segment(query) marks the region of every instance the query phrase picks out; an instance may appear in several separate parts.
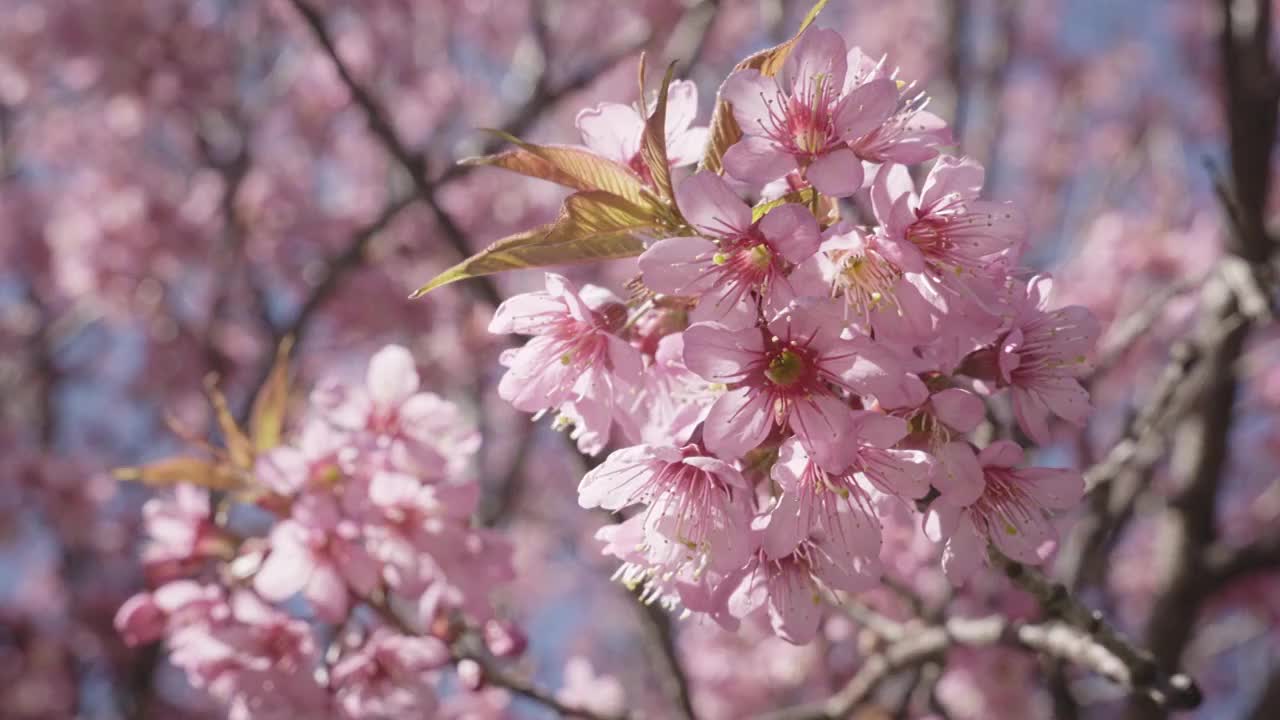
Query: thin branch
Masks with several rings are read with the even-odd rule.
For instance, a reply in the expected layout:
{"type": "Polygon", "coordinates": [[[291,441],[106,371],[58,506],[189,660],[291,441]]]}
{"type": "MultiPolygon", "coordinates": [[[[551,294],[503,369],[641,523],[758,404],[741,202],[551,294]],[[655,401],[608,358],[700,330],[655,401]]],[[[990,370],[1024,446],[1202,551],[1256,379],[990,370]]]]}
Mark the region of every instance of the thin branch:
{"type": "Polygon", "coordinates": [[[673,702],[681,716],[687,720],[696,720],[696,714],[692,705],[688,679],[678,655],[674,640],[674,628],[669,614],[658,604],[639,601],[638,608],[647,627],[653,647],[653,652],[664,669],[659,673],[663,675],[664,693],[673,702]]]}
{"type": "MultiPolygon", "coordinates": [[[[471,634],[464,632],[451,646],[452,660],[455,664],[463,660],[470,660],[480,665],[485,680],[489,685],[501,687],[517,695],[533,701],[554,711],[563,717],[580,718],[587,720],[625,720],[627,715],[614,716],[597,713],[587,709],[567,704],[561,701],[552,693],[525,679],[508,672],[500,667],[495,660],[484,648],[483,644],[471,634]]],[[[382,598],[356,598],[376,612],[381,619],[402,634],[409,636],[421,636],[420,632],[404,619],[382,598]]]]}
{"type": "MultiPolygon", "coordinates": [[[[1168,674],[1159,668],[1152,653],[1136,647],[1105,621],[1101,613],[1087,607],[1062,584],[1052,581],[1040,571],[1014,562],[993,549],[990,558],[1016,584],[1035,598],[1046,613],[1089,638],[1112,655],[1125,669],[1122,684],[1151,699],[1156,705],[1178,709],[1195,708],[1201,702],[1201,693],[1195,682],[1187,675],[1180,673],[1168,674]]],[[[1115,679],[1112,672],[1092,669],[1115,679]]]]}
{"type": "MultiPolygon", "coordinates": [[[[292,5],[302,17],[351,94],[354,101],[365,113],[371,130],[384,148],[409,176],[417,194],[432,210],[446,240],[460,257],[464,258],[472,254],[466,239],[451,217],[438,204],[435,184],[428,180],[426,156],[422,152],[410,149],[397,133],[387,112],[370,90],[358,81],[338,52],[336,45],[326,26],[324,15],[305,0],[290,0],[292,5]]],[[[500,296],[491,279],[483,276],[468,285],[483,300],[495,306],[500,302],[500,296]]]]}
{"type": "MultiPolygon", "coordinates": [[[[1161,667],[1177,666],[1192,636],[1203,603],[1213,590],[1204,583],[1207,550],[1217,543],[1217,501],[1228,459],[1236,398],[1240,388],[1238,366],[1253,322],[1269,315],[1269,311],[1260,313],[1252,284],[1255,277],[1251,267],[1240,273],[1237,265],[1229,265],[1207,284],[1195,334],[1202,358],[1195,374],[1194,412],[1186,413],[1177,430],[1170,473],[1173,493],[1167,514],[1168,527],[1172,529],[1164,543],[1174,559],[1174,566],[1158,591],[1146,628],[1146,642],[1161,667]]],[[[1261,4],[1252,37],[1237,37],[1233,0],[1220,0],[1222,23],[1220,46],[1231,175],[1231,185],[1220,192],[1230,228],[1226,245],[1228,259],[1256,268],[1268,265],[1275,245],[1267,235],[1265,214],[1271,181],[1271,164],[1280,110],[1280,73],[1271,60],[1270,8],[1261,4]]],[[[1161,717],[1164,710],[1146,702],[1134,702],[1129,708],[1132,719],[1161,717]]]]}

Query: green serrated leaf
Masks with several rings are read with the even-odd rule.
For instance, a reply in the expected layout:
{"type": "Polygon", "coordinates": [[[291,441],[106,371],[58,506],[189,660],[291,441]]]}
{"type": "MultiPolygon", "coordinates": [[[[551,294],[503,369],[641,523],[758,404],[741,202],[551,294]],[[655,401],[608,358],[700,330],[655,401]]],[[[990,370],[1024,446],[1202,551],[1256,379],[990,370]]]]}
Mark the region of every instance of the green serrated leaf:
{"type": "Polygon", "coordinates": [[[653,113],[647,119],[642,138],[641,153],[655,187],[663,199],[674,203],[674,192],[667,153],[665,130],[669,88],[672,81],[676,64],[674,62],[669,65],[660,88],[653,113]]]}
{"type": "Polygon", "coordinates": [[[177,457],[160,460],[143,466],[119,468],[112,473],[117,480],[137,482],[152,486],[163,487],[186,484],[217,490],[232,490],[240,488],[243,484],[241,476],[235,469],[224,464],[202,459],[189,457],[177,457]]]}
{"type": "Polygon", "coordinates": [[[277,349],[276,359],[265,384],[255,399],[249,422],[249,435],[255,452],[260,454],[272,449],[279,445],[283,433],[285,413],[289,395],[289,377],[288,368],[289,356],[295,339],[290,336],[282,340],[277,349]]]}
{"type": "Polygon", "coordinates": [[[484,250],[440,274],[414,293],[411,297],[420,297],[444,285],[464,279],[511,270],[524,269],[637,256],[644,250],[644,243],[634,233],[652,230],[661,226],[662,220],[653,209],[603,191],[588,191],[575,194],[567,198],[555,223],[507,237],[494,243],[484,250]]]}
{"type": "Polygon", "coordinates": [[[463,159],[462,164],[493,166],[528,176],[546,180],[580,191],[600,190],[611,193],[637,204],[645,204],[643,180],[630,169],[584,148],[556,145],[539,145],[527,143],[500,131],[492,131],[512,143],[517,147],[492,155],[463,159]]]}

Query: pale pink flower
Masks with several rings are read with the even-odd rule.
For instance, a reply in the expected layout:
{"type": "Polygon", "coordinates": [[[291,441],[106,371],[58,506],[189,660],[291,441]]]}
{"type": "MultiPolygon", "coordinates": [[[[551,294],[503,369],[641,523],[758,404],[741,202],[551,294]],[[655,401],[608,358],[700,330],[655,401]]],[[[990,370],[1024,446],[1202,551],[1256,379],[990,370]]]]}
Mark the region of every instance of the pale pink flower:
{"type": "MultiPolygon", "coordinates": [[[[735,629],[738,621],[728,612],[728,592],[733,589],[724,582],[725,577],[735,577],[741,568],[735,567],[730,572],[721,572],[711,566],[707,553],[696,551],[660,532],[649,529],[645,513],[639,513],[618,524],[607,525],[599,529],[594,537],[603,543],[602,553],[620,560],[621,564],[612,577],[638,593],[638,599],[646,604],[656,602],[668,610],[684,609],[708,616],[727,630],[735,629]]],[[[716,557],[718,564],[728,566],[723,560],[730,556],[720,552],[716,557]]],[[[746,551],[750,552],[752,545],[746,545],[746,551]]]]}
{"type": "Polygon", "coordinates": [[[907,345],[930,340],[936,323],[943,316],[933,290],[919,273],[908,273],[892,259],[894,249],[882,247],[880,235],[865,233],[847,221],[843,221],[824,232],[824,240],[812,262],[835,297],[844,298],[846,316],[857,322],[878,339],[907,345]]]}
{"type": "Polygon", "coordinates": [[[626,700],[622,684],[615,678],[609,675],[596,673],[589,659],[579,656],[569,657],[565,667],[563,687],[556,693],[556,699],[567,705],[607,716],[620,715],[626,710],[626,700]]]}
{"type": "Polygon", "coordinates": [[[438,639],[428,636],[405,636],[384,628],[377,628],[356,651],[343,658],[333,667],[331,682],[339,705],[347,717],[355,719],[430,715],[437,707],[433,672],[447,665],[451,658],[449,648],[438,639]]]}
{"type": "Polygon", "coordinates": [[[174,578],[190,567],[218,554],[227,547],[223,534],[213,521],[208,491],[193,485],[182,484],[175,487],[171,495],[162,495],[148,500],[143,507],[144,524],[149,538],[142,551],[142,559],[152,580],[158,582],[174,578]]]}
{"type": "Polygon", "coordinates": [[[964,333],[977,334],[994,330],[1001,310],[1003,275],[994,260],[1012,251],[1026,236],[1026,223],[1011,204],[979,200],[985,170],[974,160],[940,157],[931,170],[918,197],[903,166],[883,165],[870,188],[873,211],[880,224],[878,246],[886,258],[906,273],[922,275],[934,292],[925,296],[947,314],[947,332],[952,335],[964,333]]]}
{"type": "Polygon", "coordinates": [[[292,518],[277,524],[271,534],[271,551],[254,577],[254,587],[264,599],[280,602],[301,591],[320,619],[330,622],[339,622],[346,618],[353,594],[358,598],[368,597],[378,584],[378,565],[365,547],[365,539],[358,523],[341,516],[336,499],[331,495],[311,494],[299,498],[292,506],[292,518]]]}
{"type": "Polygon", "coordinates": [[[338,429],[359,435],[374,449],[386,452],[392,462],[421,476],[440,479],[456,473],[467,463],[479,445],[479,435],[473,424],[461,416],[456,406],[429,392],[420,392],[420,381],[412,354],[404,347],[389,344],[370,359],[363,388],[355,388],[331,381],[322,382],[312,393],[312,405],[319,409],[322,417],[338,429]]]}
{"type": "Polygon", "coordinates": [[[847,58],[849,74],[855,87],[878,80],[888,79],[894,82],[896,104],[888,118],[874,129],[850,143],[850,147],[859,158],[870,163],[895,163],[907,165],[922,163],[937,156],[939,147],[954,143],[951,132],[942,118],[926,110],[929,100],[925,93],[916,89],[915,83],[901,83],[896,78],[896,72],[888,72],[883,61],[874,61],[857,48],[852,48],[847,58]]]}
{"type": "Polygon", "coordinates": [[[796,433],[823,466],[841,470],[839,451],[852,422],[852,408],[834,388],[876,396],[886,407],[922,403],[928,393],[918,378],[903,371],[891,354],[864,336],[842,337],[845,328],[839,316],[824,303],[801,303],[790,308],[764,327],[733,330],[715,323],[696,323],[685,332],[685,365],[705,379],[726,385],[728,390],[715,401],[704,423],[704,438],[707,448],[721,457],[737,459],[762,443],[775,426],[786,426],[796,433]]]}
{"type": "Polygon", "coordinates": [[[928,401],[919,407],[894,414],[904,418],[909,422],[911,434],[905,441],[912,447],[933,451],[974,430],[986,416],[986,405],[978,395],[964,388],[949,387],[932,392],[928,401]]]}
{"type": "MultiPolygon", "coordinates": [[[[648,168],[641,155],[641,145],[646,119],[635,106],[616,103],[602,103],[593,108],[581,110],[577,115],[576,124],[587,147],[598,154],[626,166],[648,182],[652,182],[648,168]]],[[[689,80],[675,80],[669,87],[665,128],[668,162],[673,167],[680,167],[696,163],[701,159],[708,135],[708,127],[693,127],[698,111],[698,95],[696,85],[689,80]]]]}
{"type": "Polygon", "coordinates": [[[1038,276],[1029,281],[1012,328],[998,341],[999,384],[1011,387],[1014,410],[1020,427],[1037,442],[1044,443],[1050,440],[1048,420],[1051,413],[1077,425],[1082,425],[1090,410],[1089,394],[1076,379],[1092,370],[1088,359],[1100,332],[1098,320],[1088,309],[1080,306],[1069,306],[1050,311],[1047,306],[1052,282],[1047,276],[1038,276]]]}
{"type": "Polygon", "coordinates": [[[709,383],[686,368],[683,361],[684,341],[683,332],[663,336],[659,341],[651,363],[645,370],[640,391],[635,394],[619,421],[628,438],[634,442],[658,445],[683,445],[688,442],[698,425],[702,422],[715,398],[709,383]]]}
{"type": "MultiPolygon", "coordinates": [[[[1077,471],[1048,468],[1016,468],[1023,460],[1022,448],[1009,441],[997,441],[981,451],[975,459],[982,469],[979,493],[946,491],[931,504],[924,529],[932,540],[944,542],[943,568],[952,583],[961,584],[986,560],[988,543],[994,544],[1002,553],[1019,562],[1033,564],[1041,563],[1045,552],[1056,540],[1057,532],[1049,516],[1050,511],[1070,509],[1076,505],[1083,493],[1083,480],[1077,471]]],[[[972,457],[972,450],[954,442],[948,451],[954,454],[966,452],[972,457]]]]}
{"type": "Polygon", "coordinates": [[[751,207],[738,197],[720,176],[705,170],[683,181],[677,189],[677,200],[682,213],[701,237],[673,237],[658,241],[640,257],[639,264],[645,284],[658,293],[699,297],[697,320],[723,320],[753,294],[763,297],[767,314],[781,309],[799,294],[786,277],[790,269],[813,254],[821,240],[818,222],[807,209],[797,204],[783,204],[753,223],[751,207]]]}
{"type": "Polygon", "coordinates": [[[579,504],[585,508],[599,507],[615,512],[639,503],[648,507],[636,517],[642,517],[645,536],[660,535],[682,547],[682,561],[695,563],[699,572],[704,564],[721,573],[740,568],[749,553],[750,488],[737,469],[722,460],[707,455],[693,444],[681,448],[640,445],[616,450],[600,465],[585,475],[579,487],[579,504]]]}
{"type": "Polygon", "coordinates": [[[880,561],[848,563],[849,557],[840,557],[844,550],[842,542],[834,539],[828,531],[813,527],[805,539],[786,555],[772,558],[762,546],[738,577],[727,581],[736,586],[729,600],[730,611],[737,617],[744,618],[762,607],[766,607],[772,628],[779,637],[794,644],[806,644],[814,638],[825,611],[824,595],[834,591],[861,592],[877,585],[879,581],[880,561]]]}
{"type": "Polygon", "coordinates": [[[547,273],[547,291],[522,294],[506,300],[497,309],[489,327],[491,333],[517,333],[535,336],[525,346],[503,352],[502,362],[508,369],[499,383],[499,395],[519,409],[528,412],[538,412],[570,404],[578,422],[591,431],[579,439],[579,447],[586,452],[599,452],[626,391],[638,387],[644,365],[639,352],[614,333],[618,326],[617,319],[592,309],[573,285],[561,275],[547,273]]]}
{"type": "Polygon", "coordinates": [[[836,197],[850,196],[862,187],[864,175],[861,161],[847,145],[874,131],[890,117],[898,102],[895,82],[886,78],[871,78],[854,86],[855,75],[848,75],[847,47],[841,35],[829,29],[809,29],[802,35],[785,62],[780,78],[767,78],[755,69],[738,70],[724,82],[720,95],[729,102],[744,137],[724,154],[725,171],[742,180],[762,185],[798,169],[817,191],[836,197]]]}
{"type": "Polygon", "coordinates": [[[879,575],[880,524],[873,507],[875,491],[856,473],[828,473],[816,464],[795,437],[784,441],[770,475],[782,492],[763,521],[762,549],[769,558],[780,558],[789,555],[818,528],[824,531],[832,561],[847,572],[875,577],[879,575]]]}
{"type": "Polygon", "coordinates": [[[151,643],[163,637],[167,624],[168,616],[155,601],[151,593],[143,592],[132,596],[118,609],[114,619],[114,627],[121,636],[126,645],[133,646],[151,643]]]}

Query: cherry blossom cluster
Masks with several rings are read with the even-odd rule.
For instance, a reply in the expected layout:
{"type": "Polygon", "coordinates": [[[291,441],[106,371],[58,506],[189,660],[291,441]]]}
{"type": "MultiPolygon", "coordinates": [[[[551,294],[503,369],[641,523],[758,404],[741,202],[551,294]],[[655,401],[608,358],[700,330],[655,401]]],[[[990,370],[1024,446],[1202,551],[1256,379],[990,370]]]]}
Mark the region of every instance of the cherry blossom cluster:
{"type": "Polygon", "coordinates": [[[189,682],[230,708],[230,717],[292,717],[381,718],[436,709],[436,675],[454,661],[450,644],[463,629],[477,632],[496,656],[522,653],[524,641],[518,630],[495,616],[489,592],[512,576],[510,548],[498,534],[471,525],[479,490],[467,467],[479,444],[479,434],[458,408],[434,394],[421,391],[412,356],[404,347],[388,346],[372,357],[363,387],[325,381],[311,393],[310,412],[293,440],[257,458],[241,518],[212,503],[209,491],[187,484],[148,502],[144,509],[150,543],[142,556],[153,590],[133,596],[119,611],[115,625],[131,645],[164,639],[170,662],[185,672],[189,682]]]}
{"type": "MultiPolygon", "coordinates": [[[[1080,425],[1090,406],[1080,382],[1100,329],[1087,309],[1050,305],[1050,279],[1019,267],[1028,229],[1015,207],[983,198],[984,169],[971,159],[940,154],[951,136],[922,93],[828,29],[805,30],[775,78],[755,69],[737,69],[720,88],[742,137],[723,154],[723,172],[677,170],[674,198],[685,231],[649,239],[627,298],[548,273],[545,290],[512,297],[497,309],[489,330],[534,337],[504,355],[500,394],[522,412],[552,413],[588,455],[620,445],[580,481],[579,504],[625,514],[625,521],[599,530],[605,553],[620,560],[619,577],[652,601],[708,616],[730,630],[751,613],[766,611],[776,634],[798,644],[814,638],[826,600],[875,587],[881,580],[881,515],[910,507],[925,534],[941,546],[941,566],[959,584],[984,562],[990,545],[1019,562],[1041,563],[1057,538],[1051,514],[1077,504],[1084,487],[1078,472],[1031,466],[1014,440],[974,441],[990,404],[1010,404],[1018,427],[1031,441],[1049,441],[1053,416],[1080,425]],[[910,167],[933,161],[918,184],[910,167]]],[[[578,125],[590,151],[628,167],[658,192],[640,152],[645,116],[627,105],[607,104],[580,113],[578,125]]],[[[693,126],[698,96],[691,82],[672,83],[666,120],[667,157],[674,168],[693,164],[709,141],[706,129],[693,126]]]]}

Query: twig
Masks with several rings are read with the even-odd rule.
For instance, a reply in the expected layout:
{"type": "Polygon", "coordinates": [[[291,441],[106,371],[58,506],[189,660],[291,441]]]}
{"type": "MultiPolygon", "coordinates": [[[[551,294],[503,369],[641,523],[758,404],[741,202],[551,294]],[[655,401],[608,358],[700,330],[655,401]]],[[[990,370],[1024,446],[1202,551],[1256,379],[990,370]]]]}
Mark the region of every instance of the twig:
{"type": "MultiPolygon", "coordinates": [[[[451,646],[452,660],[455,664],[463,660],[470,660],[480,665],[486,682],[491,685],[501,687],[515,694],[540,704],[556,712],[563,717],[591,720],[625,720],[626,715],[617,716],[605,715],[561,702],[554,694],[525,679],[512,674],[499,667],[494,658],[485,651],[483,644],[465,631],[451,646]]],[[[408,636],[421,636],[420,632],[407,622],[386,603],[384,598],[357,598],[375,612],[379,617],[398,632],[408,636]]]]}
{"type": "MultiPolygon", "coordinates": [[[[1253,294],[1251,269],[1246,283],[1230,265],[1207,285],[1195,336],[1203,358],[1197,370],[1193,412],[1187,413],[1178,428],[1170,472],[1173,491],[1167,519],[1172,530],[1163,541],[1176,562],[1159,590],[1144,635],[1157,663],[1166,668],[1177,664],[1190,640],[1203,602],[1213,590],[1203,583],[1207,548],[1213,547],[1218,537],[1216,522],[1217,501],[1226,465],[1238,389],[1237,367],[1253,322],[1270,314],[1257,313],[1258,300],[1253,294]]],[[[1271,60],[1271,3],[1255,0],[1253,33],[1249,38],[1238,37],[1234,14],[1235,0],[1220,0],[1222,23],[1220,45],[1232,186],[1221,193],[1232,232],[1228,233],[1227,256],[1255,268],[1268,265],[1275,246],[1266,233],[1266,206],[1272,179],[1270,159],[1275,145],[1280,99],[1280,71],[1271,60]]],[[[1134,719],[1161,717],[1162,709],[1142,701],[1131,703],[1129,716],[1134,719]]]]}
{"type": "MultiPolygon", "coordinates": [[[[1087,607],[1060,583],[1052,581],[1038,570],[1014,562],[993,549],[991,555],[992,562],[1000,567],[1012,581],[1035,598],[1046,613],[1061,620],[1068,627],[1082,633],[1111,654],[1124,668],[1123,684],[1148,697],[1157,705],[1181,709],[1195,708],[1201,701],[1201,691],[1190,677],[1181,673],[1170,674],[1160,671],[1151,652],[1136,648],[1105,621],[1101,613],[1087,607]]],[[[1093,668],[1115,679],[1112,668],[1105,671],[1093,668]]]]}

